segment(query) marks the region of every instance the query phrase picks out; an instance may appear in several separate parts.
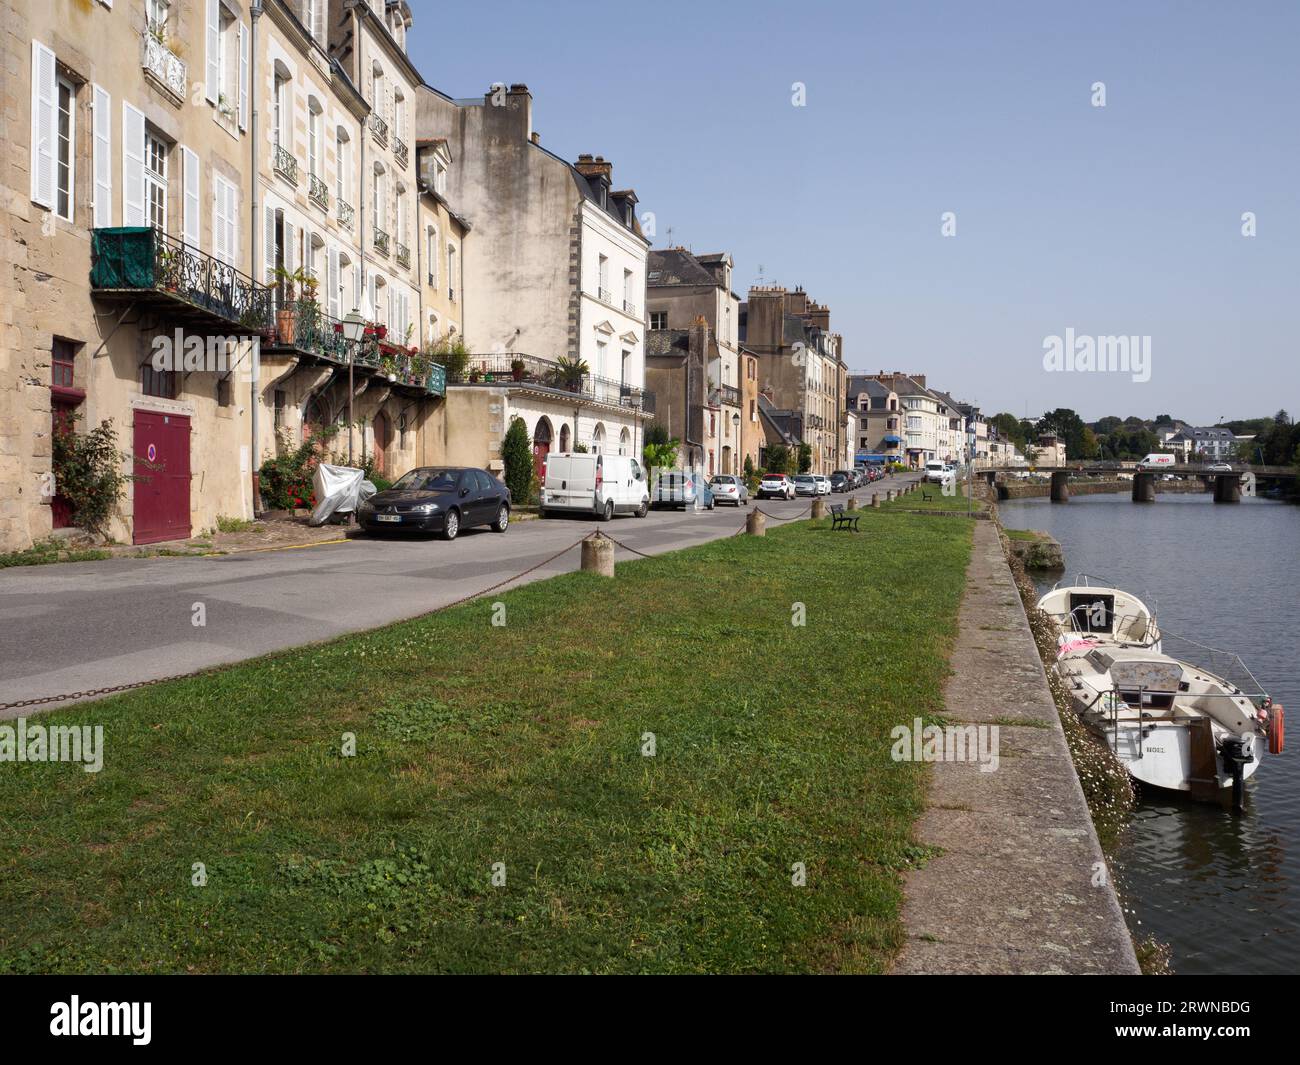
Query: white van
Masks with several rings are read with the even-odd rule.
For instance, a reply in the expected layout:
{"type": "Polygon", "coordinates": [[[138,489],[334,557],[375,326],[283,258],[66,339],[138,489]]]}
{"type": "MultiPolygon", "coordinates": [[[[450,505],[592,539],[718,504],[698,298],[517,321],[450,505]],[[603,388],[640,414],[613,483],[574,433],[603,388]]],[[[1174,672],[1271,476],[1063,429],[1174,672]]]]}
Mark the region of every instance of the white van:
{"type": "Polygon", "coordinates": [[[1145,456],[1137,466],[1138,470],[1143,470],[1167,466],[1172,466],[1177,464],[1177,458],[1175,455],[1166,453],[1153,453],[1145,456]]]}
{"type": "Polygon", "coordinates": [[[542,518],[569,512],[595,515],[603,520],[611,520],[616,513],[633,513],[638,517],[645,517],[649,506],[649,494],[644,472],[633,457],[582,453],[553,453],[547,456],[545,479],[541,492],[540,511],[542,518]]]}

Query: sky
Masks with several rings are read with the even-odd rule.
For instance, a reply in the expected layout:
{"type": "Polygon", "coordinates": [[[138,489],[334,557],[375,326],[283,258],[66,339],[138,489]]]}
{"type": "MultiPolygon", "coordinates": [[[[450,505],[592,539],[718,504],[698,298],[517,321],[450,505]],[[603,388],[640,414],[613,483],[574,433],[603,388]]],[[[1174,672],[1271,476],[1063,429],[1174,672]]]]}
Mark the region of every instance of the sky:
{"type": "Polygon", "coordinates": [[[1300,410],[1300,376],[1294,339],[1300,335],[1300,122],[1300,2],[1101,2],[678,2],[630,5],[508,0],[450,5],[414,0],[411,56],[429,84],[457,98],[481,95],[493,82],[526,83],[543,145],[571,160],[586,151],[614,161],[614,187],[635,187],[641,213],[653,212],[654,246],[733,254],[738,295],[755,282],[802,287],[829,308],[851,370],[924,372],[930,384],[994,412],[1033,416],[1067,406],[1086,418],[1171,415],[1198,424],[1300,410]],[[1149,336],[1149,373],[1045,368],[1049,337],[1149,336]],[[1253,213],[1255,236],[1243,236],[1245,212],[1253,213]],[[946,212],[955,216],[955,234],[942,233],[946,212]]]}

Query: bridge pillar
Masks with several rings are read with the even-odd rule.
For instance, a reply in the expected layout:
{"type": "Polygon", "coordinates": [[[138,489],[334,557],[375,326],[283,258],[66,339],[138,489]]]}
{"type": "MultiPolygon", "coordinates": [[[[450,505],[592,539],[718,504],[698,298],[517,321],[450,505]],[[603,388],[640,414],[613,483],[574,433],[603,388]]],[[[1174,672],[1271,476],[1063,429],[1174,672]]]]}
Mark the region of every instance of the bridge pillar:
{"type": "Polygon", "coordinates": [[[1240,474],[1216,475],[1214,482],[1214,503],[1239,503],[1241,498],[1240,474]]]}
{"type": "Polygon", "coordinates": [[[1133,479],[1132,496],[1132,501],[1136,503],[1150,503],[1155,502],[1155,474],[1150,472],[1135,472],[1133,479]]]}
{"type": "Polygon", "coordinates": [[[994,488],[996,485],[996,480],[997,474],[995,470],[989,470],[983,474],[990,488],[994,488]]]}
{"type": "Polygon", "coordinates": [[[1064,503],[1069,501],[1068,479],[1069,475],[1068,471],[1054,471],[1051,475],[1050,498],[1052,503],[1064,503]]]}

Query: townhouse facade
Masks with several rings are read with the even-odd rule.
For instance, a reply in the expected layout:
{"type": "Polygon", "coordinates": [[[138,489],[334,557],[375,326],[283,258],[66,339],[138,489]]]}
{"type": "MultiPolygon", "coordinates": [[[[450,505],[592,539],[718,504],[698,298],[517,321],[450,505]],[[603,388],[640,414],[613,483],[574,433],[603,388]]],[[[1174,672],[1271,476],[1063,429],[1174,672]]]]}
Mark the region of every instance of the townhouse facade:
{"type": "Polygon", "coordinates": [[[5,243],[3,343],[0,353],[0,482],[17,488],[0,506],[0,549],[22,549],[70,523],[70,508],[51,482],[55,428],[111,423],[124,456],[125,492],[106,532],[115,539],[144,544],[186,537],[225,516],[250,518],[261,508],[256,473],[263,460],[329,427],[334,455],[387,470],[436,458],[430,446],[443,419],[442,370],[413,352],[424,292],[413,241],[417,177],[404,146],[412,135],[416,74],[402,51],[411,15],[405,3],[309,0],[111,0],[43,6],[4,0],[6,67],[4,132],[13,146],[0,177],[13,234],[5,243]],[[339,318],[362,307],[371,323],[361,346],[345,344],[339,318]],[[387,149],[375,147],[374,104],[391,127],[387,149]],[[385,255],[375,232],[385,226],[396,236],[385,255]]]}
{"type": "Polygon", "coordinates": [[[682,247],[650,251],[647,264],[647,307],[650,343],[647,367],[647,386],[661,402],[667,389],[693,396],[689,381],[676,382],[673,378],[683,372],[689,375],[692,362],[673,355],[692,329],[701,321],[707,330],[707,340],[697,343],[704,363],[701,413],[698,418],[659,403],[658,420],[683,441],[685,453],[697,446],[696,460],[690,461],[710,476],[715,473],[734,474],[743,472],[746,456],[756,467],[762,435],[757,406],[758,357],[739,346],[740,298],[731,290],[734,262],[728,252],[696,256],[682,247]],[[673,430],[679,422],[684,433],[699,432],[698,440],[673,430]],[[746,382],[751,395],[746,402],[746,382]]]}
{"type": "Polygon", "coordinates": [[[905,463],[907,457],[903,445],[903,411],[898,393],[887,384],[874,378],[860,375],[850,375],[848,379],[849,402],[857,416],[856,449],[854,455],[854,464],[875,463],[905,463]]]}
{"type": "Polygon", "coordinates": [[[640,229],[635,190],[614,188],[612,163],[596,155],[581,155],[573,164],[543,148],[532,123],[532,95],[524,84],[492,86],[481,98],[454,100],[425,86],[418,95],[417,124],[420,140],[444,139],[456,163],[448,176],[449,199],[473,231],[474,252],[460,267],[472,295],[462,312],[467,357],[450,373],[447,396],[448,426],[443,460],[501,471],[500,444],[513,418],[522,418],[527,428],[539,477],[549,452],[582,448],[611,454],[640,455],[645,425],[653,416],[654,397],[645,389],[645,282],[649,243],[640,229]]]}
{"type": "Polygon", "coordinates": [[[801,288],[789,291],[779,286],[752,286],[741,309],[741,345],[759,356],[759,391],[766,396],[774,411],[791,412],[786,427],[795,426],[801,443],[811,447],[811,472],[827,474],[844,465],[850,455],[845,410],[848,372],[843,359],[842,336],[830,331],[830,309],[811,300],[801,288]]]}

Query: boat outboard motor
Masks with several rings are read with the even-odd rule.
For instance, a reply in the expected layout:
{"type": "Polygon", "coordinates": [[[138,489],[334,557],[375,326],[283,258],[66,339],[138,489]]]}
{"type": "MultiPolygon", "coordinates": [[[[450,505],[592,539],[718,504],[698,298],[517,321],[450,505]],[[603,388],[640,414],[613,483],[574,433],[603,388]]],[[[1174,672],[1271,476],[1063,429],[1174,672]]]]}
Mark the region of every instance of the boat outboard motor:
{"type": "Polygon", "coordinates": [[[1224,739],[1220,747],[1220,753],[1226,770],[1232,773],[1232,802],[1234,811],[1241,812],[1244,808],[1244,766],[1254,761],[1254,743],[1252,735],[1235,738],[1224,739]]]}

